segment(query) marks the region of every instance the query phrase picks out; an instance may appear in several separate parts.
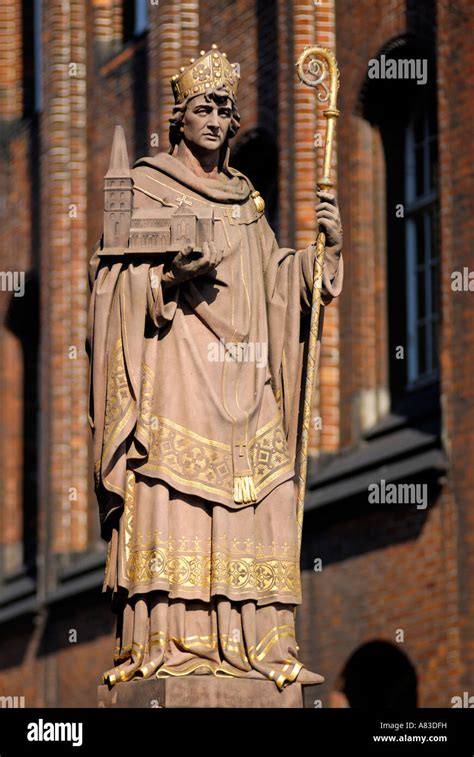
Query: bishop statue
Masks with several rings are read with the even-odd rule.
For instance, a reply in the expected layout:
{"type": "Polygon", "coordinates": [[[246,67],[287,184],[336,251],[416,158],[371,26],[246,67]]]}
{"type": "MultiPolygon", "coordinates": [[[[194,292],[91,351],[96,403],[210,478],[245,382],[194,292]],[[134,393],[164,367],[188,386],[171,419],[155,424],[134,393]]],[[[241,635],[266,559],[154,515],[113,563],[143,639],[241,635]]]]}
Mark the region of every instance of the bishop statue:
{"type": "MultiPolygon", "coordinates": [[[[109,592],[117,623],[113,666],[103,674],[109,685],[140,678],[205,675],[270,680],[281,690],[294,682],[316,685],[325,679],[304,666],[295,635],[295,608],[302,603],[295,503],[295,483],[304,364],[305,330],[311,305],[315,244],[300,250],[280,247],[266,218],[264,200],[247,177],[229,165],[230,141],[237,136],[240,121],[237,100],[240,72],[214,44],[170,79],[175,103],[170,119],[169,152],[139,159],[130,170],[123,129],[116,127],[105,185],[104,231],[89,262],[90,295],[87,342],[90,369],[89,420],[93,435],[95,492],[98,500],[102,535],[108,545],[103,591],[109,592]]],[[[330,192],[320,192],[314,223],[327,234],[321,299],[324,307],[340,294],[343,276],[342,235],[336,200],[330,192]]]]}

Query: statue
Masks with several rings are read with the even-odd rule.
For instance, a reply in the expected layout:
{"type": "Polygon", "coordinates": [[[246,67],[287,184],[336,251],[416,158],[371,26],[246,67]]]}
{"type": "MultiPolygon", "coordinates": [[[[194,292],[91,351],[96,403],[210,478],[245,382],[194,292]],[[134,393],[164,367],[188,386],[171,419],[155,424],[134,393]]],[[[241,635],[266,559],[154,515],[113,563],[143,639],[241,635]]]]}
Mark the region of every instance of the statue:
{"type": "MultiPolygon", "coordinates": [[[[299,409],[305,375],[303,355],[311,305],[315,244],[299,251],[279,247],[264,214],[264,200],[246,177],[229,165],[229,141],[238,133],[240,117],[237,109],[238,67],[214,46],[171,78],[175,104],[170,122],[170,152],[139,159],[130,171],[123,129],[116,127],[105,185],[104,232],[91,257],[87,347],[90,363],[89,419],[93,433],[95,489],[99,507],[102,534],[108,545],[103,591],[110,591],[118,625],[113,667],[102,676],[109,685],[138,678],[202,675],[270,680],[281,690],[293,682],[315,685],[325,678],[307,669],[299,659],[295,630],[295,610],[301,599],[295,472],[300,429],[299,409]]],[[[334,195],[320,190],[315,219],[327,235],[320,297],[325,306],[341,292],[343,273],[341,225],[334,195]]]]}

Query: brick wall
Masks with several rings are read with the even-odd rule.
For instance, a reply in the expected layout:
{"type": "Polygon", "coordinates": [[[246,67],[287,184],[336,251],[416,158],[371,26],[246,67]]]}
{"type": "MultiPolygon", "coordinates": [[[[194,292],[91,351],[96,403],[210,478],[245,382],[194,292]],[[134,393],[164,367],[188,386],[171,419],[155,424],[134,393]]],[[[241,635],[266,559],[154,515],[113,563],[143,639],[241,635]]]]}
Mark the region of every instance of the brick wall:
{"type": "Polygon", "coordinates": [[[97,687],[102,673],[112,665],[112,652],[115,641],[115,617],[110,610],[109,605],[99,591],[93,591],[61,602],[51,607],[47,613],[35,616],[34,620],[28,616],[3,624],[0,633],[0,641],[2,648],[0,674],[0,692],[5,695],[25,696],[25,707],[95,707],[97,700],[97,687]]]}
{"type": "MultiPolygon", "coordinates": [[[[2,4],[0,11],[0,157],[2,165],[0,184],[0,268],[3,275],[19,274],[23,277],[33,267],[35,254],[32,244],[33,222],[35,199],[30,187],[33,174],[29,161],[34,159],[32,147],[32,133],[29,121],[21,121],[24,109],[24,72],[22,56],[22,20],[21,1],[2,4]]],[[[16,297],[9,291],[1,291],[0,296],[0,380],[3,410],[1,421],[0,452],[3,462],[0,479],[3,496],[0,511],[0,573],[14,571],[22,562],[21,540],[23,535],[22,503],[23,425],[25,366],[22,339],[28,330],[28,324],[21,325],[27,315],[23,306],[28,297],[16,297]]]]}
{"type": "MultiPolygon", "coordinates": [[[[353,503],[354,515],[338,519],[308,518],[306,522],[306,568],[303,575],[303,607],[312,607],[312,613],[301,610],[298,617],[303,661],[329,677],[320,694],[326,706],[346,662],[356,649],[375,639],[396,645],[415,666],[418,679],[419,706],[450,707],[452,697],[472,690],[472,547],[471,466],[465,464],[473,445],[472,388],[467,358],[472,352],[473,324],[467,309],[467,293],[452,293],[450,285],[451,272],[472,264],[472,216],[469,212],[469,186],[472,181],[471,161],[466,161],[466,130],[470,108],[466,83],[472,74],[473,56],[467,42],[468,9],[466,4],[438,3],[438,37],[437,48],[442,278],[442,321],[441,374],[444,442],[450,455],[451,471],[424,518],[400,507],[370,514],[361,510],[360,501],[353,503]],[[323,558],[323,573],[311,571],[311,562],[318,557],[323,558]],[[404,630],[404,642],[396,643],[395,629],[404,630]]],[[[341,301],[341,441],[345,447],[358,443],[361,432],[383,415],[388,389],[386,299],[384,158],[378,130],[361,116],[360,95],[369,59],[376,57],[385,43],[411,29],[420,31],[420,6],[396,2],[359,5],[337,2],[337,49],[342,81],[338,149],[339,193],[345,236],[346,289],[341,301]]]]}
{"type": "Polygon", "coordinates": [[[89,254],[86,229],[87,207],[86,62],[86,4],[81,0],[73,0],[68,4],[53,0],[43,5],[43,109],[41,121],[42,158],[41,163],[42,209],[42,249],[40,276],[42,337],[41,346],[41,395],[43,414],[41,457],[41,494],[43,539],[50,530],[53,552],[77,551],[86,548],[88,536],[87,508],[88,472],[87,446],[89,441],[86,415],[87,363],[84,351],[87,299],[88,295],[84,275],[89,254]]]}
{"type": "Polygon", "coordinates": [[[20,117],[23,109],[23,90],[22,83],[23,77],[22,54],[22,38],[21,5],[20,0],[12,0],[12,2],[2,4],[0,11],[0,111],[3,120],[11,120],[20,117]]]}
{"type": "MultiPolygon", "coordinates": [[[[313,147],[314,135],[325,128],[320,114],[315,113],[314,92],[298,83],[293,63],[305,45],[316,42],[336,50],[341,73],[337,151],[338,193],[344,227],[346,286],[341,300],[326,309],[320,379],[313,412],[323,418],[322,433],[311,434],[312,452],[332,452],[356,444],[363,430],[386,412],[388,387],[384,156],[379,133],[361,114],[360,97],[368,62],[388,40],[406,31],[410,15],[406,2],[259,1],[165,0],[150,8],[149,33],[124,44],[120,3],[115,0],[43,0],[44,93],[40,127],[40,181],[33,193],[35,119],[23,119],[20,37],[13,33],[0,61],[0,94],[17,129],[1,145],[0,237],[3,270],[39,266],[41,302],[41,411],[40,440],[41,552],[41,597],[55,580],[55,563],[44,558],[53,552],[66,556],[95,544],[97,521],[85,410],[87,365],[82,351],[85,333],[87,258],[101,230],[102,187],[115,123],[124,125],[130,159],[156,152],[152,139],[158,133],[160,150],[168,150],[168,121],[172,103],[169,79],[189,58],[216,41],[241,68],[241,137],[257,126],[264,126],[279,146],[279,241],[299,248],[314,240],[314,192],[322,160],[313,147]],[[38,197],[41,201],[41,234],[35,234],[38,197]],[[70,348],[77,346],[78,359],[70,359],[70,348]]],[[[466,293],[453,294],[449,288],[450,273],[470,264],[469,161],[466,154],[470,110],[467,84],[472,55],[467,43],[468,2],[438,2],[438,68],[441,188],[441,245],[443,257],[443,327],[442,384],[445,442],[453,459],[448,480],[425,515],[401,508],[380,513],[352,512],[350,517],[325,521],[309,516],[306,525],[303,607],[297,613],[302,662],[328,676],[320,695],[326,707],[343,666],[358,647],[374,639],[394,643],[396,629],[403,629],[406,639],[398,646],[416,666],[420,706],[449,706],[450,697],[474,689],[472,509],[470,499],[474,418],[468,356],[472,350],[473,324],[466,293]],[[322,575],[310,569],[315,557],[323,558],[322,575]]],[[[57,603],[41,615],[26,614],[0,626],[0,690],[27,697],[29,706],[95,706],[97,678],[111,664],[114,616],[98,587],[57,603]],[[77,645],[69,641],[70,629],[78,630],[77,645]]],[[[24,367],[19,338],[3,326],[0,332],[0,377],[3,406],[1,451],[3,462],[0,531],[2,543],[17,546],[22,534],[20,473],[23,455],[21,426],[24,367]]],[[[6,29],[20,5],[11,2],[4,18],[6,29]]],[[[0,303],[4,317],[11,298],[1,294],[0,303]]]]}
{"type": "Polygon", "coordinates": [[[474,266],[472,246],[474,223],[470,198],[473,180],[473,163],[467,153],[472,152],[471,141],[465,138],[474,114],[474,105],[470,96],[468,82],[472,80],[474,65],[474,51],[468,41],[473,24],[471,4],[464,1],[453,3],[438,0],[438,102],[441,204],[442,298],[443,316],[441,366],[443,388],[442,395],[445,442],[452,461],[448,485],[458,515],[457,534],[459,557],[460,628],[462,652],[462,691],[474,691],[474,588],[471,580],[474,564],[474,521],[472,503],[472,494],[474,487],[474,471],[472,465],[466,463],[474,458],[474,385],[471,368],[474,343],[474,313],[472,305],[472,292],[453,292],[451,288],[451,274],[466,267],[473,272],[474,266]]]}
{"type": "Polygon", "coordinates": [[[305,551],[310,558],[320,557],[324,564],[321,572],[303,571],[303,608],[311,608],[311,613],[300,609],[298,616],[300,627],[299,642],[302,647],[302,660],[309,668],[327,675],[327,681],[317,693],[328,707],[330,691],[336,689],[344,664],[359,647],[374,640],[383,641],[396,646],[415,666],[418,679],[418,705],[422,707],[449,707],[451,697],[459,693],[461,664],[459,641],[457,634],[457,575],[455,555],[456,533],[449,521],[452,503],[446,494],[424,514],[409,507],[397,506],[393,510],[387,504],[384,511],[365,515],[357,514],[343,522],[320,528],[307,525],[313,536],[307,536],[305,551]]]}
{"type": "MultiPolygon", "coordinates": [[[[24,298],[13,296],[10,292],[0,292],[1,327],[0,332],[0,380],[4,399],[1,423],[0,447],[3,463],[0,475],[3,495],[0,511],[0,522],[1,540],[5,571],[14,569],[21,558],[21,541],[23,534],[22,511],[23,417],[24,383],[27,379],[23,358],[20,320],[27,315],[23,311],[24,298]]],[[[0,267],[2,272],[16,272],[23,275],[33,266],[31,241],[33,200],[29,185],[32,177],[29,165],[31,135],[28,123],[19,127],[14,138],[1,149],[2,161],[6,168],[1,180],[0,211],[0,246],[1,262],[0,267]]]]}
{"type": "Polygon", "coordinates": [[[387,411],[388,375],[386,351],[383,347],[387,340],[386,299],[384,176],[382,149],[378,131],[360,116],[361,87],[367,74],[368,61],[376,56],[387,41],[406,32],[406,3],[393,0],[362,5],[356,10],[353,3],[344,0],[336,3],[337,53],[341,74],[339,134],[338,141],[339,169],[339,195],[346,251],[345,272],[349,283],[340,302],[341,314],[341,405],[346,410],[341,416],[341,445],[349,446],[357,442],[361,430],[372,424],[387,411]]]}

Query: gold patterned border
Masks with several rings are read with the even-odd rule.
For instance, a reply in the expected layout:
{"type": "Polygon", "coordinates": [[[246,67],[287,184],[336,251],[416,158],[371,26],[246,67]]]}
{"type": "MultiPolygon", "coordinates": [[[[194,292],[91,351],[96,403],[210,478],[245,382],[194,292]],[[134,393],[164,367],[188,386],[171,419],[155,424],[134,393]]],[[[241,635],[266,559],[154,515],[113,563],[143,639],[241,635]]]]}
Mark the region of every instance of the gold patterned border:
{"type": "Polygon", "coordinates": [[[132,412],[133,406],[124,359],[122,341],[120,337],[115,344],[109,359],[109,364],[107,372],[107,384],[106,403],[102,457],[106,456],[128,421],[132,412]]]}
{"type": "MultiPolygon", "coordinates": [[[[150,660],[136,675],[139,677],[144,674],[146,678],[157,670],[156,677],[181,676],[193,673],[198,667],[207,667],[215,676],[245,676],[252,668],[259,669],[276,643],[285,638],[293,639],[296,650],[300,649],[296,643],[294,624],[287,624],[273,627],[255,644],[247,647],[242,643],[226,634],[214,633],[202,636],[196,635],[181,637],[169,636],[160,630],[150,636],[149,643],[150,654],[155,643],[162,647],[167,647],[170,642],[175,643],[182,650],[197,654],[199,649],[204,650],[206,655],[218,652],[220,645],[225,653],[237,653],[244,666],[244,670],[238,671],[225,660],[221,662],[204,657],[185,662],[181,666],[171,668],[159,662],[160,658],[150,660]],[[153,641],[155,637],[159,637],[157,641],[153,641]]],[[[283,663],[268,671],[267,676],[274,681],[280,690],[296,679],[304,665],[292,656],[283,658],[283,663]]],[[[118,645],[115,649],[114,660],[116,664],[127,659],[136,651],[132,645],[125,647],[118,645]]]]}
{"type": "MultiPolygon", "coordinates": [[[[216,494],[233,503],[233,465],[230,445],[202,436],[162,416],[156,416],[154,428],[143,415],[140,425],[150,444],[148,461],[140,468],[143,473],[149,471],[156,475],[161,473],[166,475],[170,480],[182,485],[212,494],[216,494]]],[[[278,413],[272,420],[259,430],[256,435],[249,443],[249,451],[253,469],[255,489],[258,495],[277,478],[293,470],[293,465],[289,457],[286,438],[281,422],[281,418],[278,413]]]]}
{"type": "MultiPolygon", "coordinates": [[[[209,539],[161,539],[154,536],[155,546],[144,549],[134,545],[129,549],[127,560],[129,580],[136,584],[162,585],[163,590],[177,590],[186,592],[198,590],[208,596],[212,593],[252,596],[257,599],[272,597],[291,598],[299,597],[301,591],[299,566],[295,546],[287,543],[280,545],[274,542],[270,545],[254,544],[250,539],[245,542],[245,550],[239,545],[243,544],[235,539],[229,550],[218,544],[212,546],[209,539]]],[[[221,539],[225,543],[225,534],[221,539]]]]}
{"type": "MultiPolygon", "coordinates": [[[[152,632],[148,643],[150,648],[156,645],[163,647],[171,641],[183,649],[191,651],[196,647],[211,650],[217,650],[220,644],[224,650],[239,653],[243,660],[248,662],[248,658],[258,662],[262,662],[276,643],[283,638],[292,638],[296,641],[294,624],[274,625],[260,640],[256,645],[249,645],[247,649],[241,641],[228,634],[215,632],[207,635],[200,635],[196,634],[188,636],[180,637],[169,635],[162,631],[152,632]]],[[[140,644],[133,643],[122,647],[116,645],[114,652],[114,661],[126,659],[133,652],[142,652],[145,648],[140,644]]],[[[299,648],[296,642],[295,647],[299,648]]]]}

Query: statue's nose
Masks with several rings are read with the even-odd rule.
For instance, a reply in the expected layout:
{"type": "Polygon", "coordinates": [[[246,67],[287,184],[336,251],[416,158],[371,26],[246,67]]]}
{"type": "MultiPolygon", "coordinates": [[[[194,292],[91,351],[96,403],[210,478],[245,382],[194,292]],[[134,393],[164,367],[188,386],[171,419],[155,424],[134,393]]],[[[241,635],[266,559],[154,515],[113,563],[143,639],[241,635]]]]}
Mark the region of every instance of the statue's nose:
{"type": "Polygon", "coordinates": [[[209,125],[213,126],[214,127],[218,127],[219,123],[217,111],[213,110],[211,114],[210,113],[209,125]]]}

